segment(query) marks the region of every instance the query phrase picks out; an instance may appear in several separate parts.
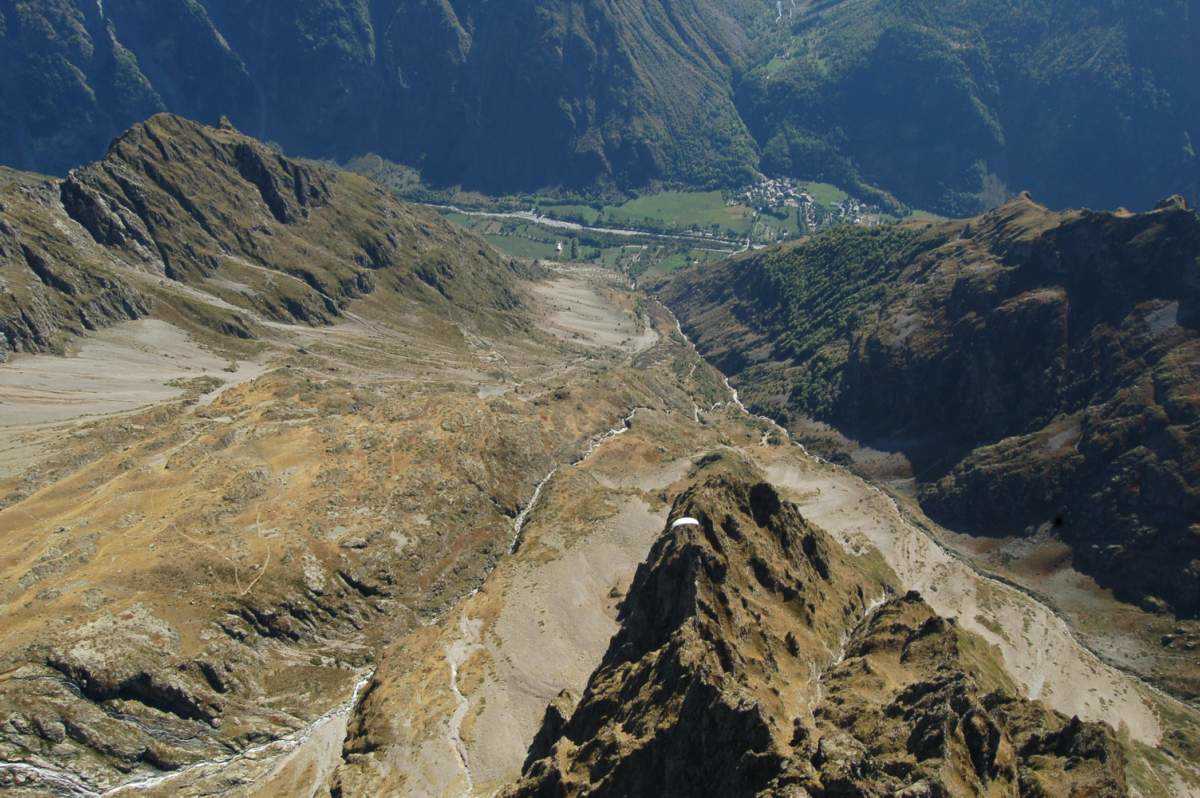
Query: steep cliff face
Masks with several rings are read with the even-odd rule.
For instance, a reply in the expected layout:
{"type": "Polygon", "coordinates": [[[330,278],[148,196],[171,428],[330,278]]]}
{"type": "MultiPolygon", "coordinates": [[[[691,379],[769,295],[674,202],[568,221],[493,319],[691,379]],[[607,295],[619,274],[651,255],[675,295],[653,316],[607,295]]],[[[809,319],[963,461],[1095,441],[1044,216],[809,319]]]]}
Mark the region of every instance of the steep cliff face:
{"type": "Polygon", "coordinates": [[[915,593],[898,598],[888,592],[889,576],[844,553],[823,531],[809,524],[744,462],[721,456],[705,463],[695,485],[677,499],[670,518],[694,517],[698,522],[669,529],[640,568],[621,611],[621,628],[570,718],[555,704],[531,750],[522,782],[507,793],[514,796],[667,794],[748,796],[919,795],[1125,795],[1122,755],[1110,728],[1060,717],[1036,703],[1017,699],[994,650],[933,613],[915,593]]]}
{"type": "Polygon", "coordinates": [[[276,3],[224,0],[149,2],[142,0],[16,2],[0,2],[0,96],[11,111],[0,124],[4,161],[20,168],[59,172],[96,156],[119,130],[164,109],[214,124],[223,113],[245,131],[306,155],[346,158],[370,151],[424,167],[430,179],[498,189],[605,183],[640,186],[656,178],[705,182],[743,178],[755,161],[754,144],[732,105],[731,75],[748,48],[740,18],[760,2],[628,0],[599,4],[565,0],[497,4],[472,0],[334,0],[276,3]]]}
{"type": "Polygon", "coordinates": [[[71,172],[63,182],[5,171],[0,179],[0,276],[9,288],[0,306],[0,328],[8,351],[43,351],[61,346],[63,333],[80,333],[109,322],[142,316],[150,309],[156,280],[172,280],[200,289],[219,300],[195,320],[228,335],[251,337],[254,315],[276,321],[327,324],[341,317],[349,300],[382,290],[416,300],[504,310],[519,304],[512,285],[514,267],[486,247],[427,212],[402,205],[367,180],[322,166],[290,159],[229,127],[211,128],[165,114],[138,125],[115,141],[104,160],[71,172]]]}
{"type": "Polygon", "coordinates": [[[816,416],[865,441],[905,450],[916,466],[925,508],[950,524],[985,532],[1013,532],[1047,523],[1074,549],[1077,565],[1130,599],[1168,605],[1184,615],[1200,612],[1200,544],[1194,525],[1200,511],[1197,460],[1197,303],[1200,298],[1200,221],[1176,199],[1147,214],[1072,212],[1057,215],[1023,197],[977,219],[905,229],[847,231],[732,261],[712,271],[687,272],[665,288],[665,297],[704,352],[732,375],[755,406],[786,419],[793,414],[816,416]]]}

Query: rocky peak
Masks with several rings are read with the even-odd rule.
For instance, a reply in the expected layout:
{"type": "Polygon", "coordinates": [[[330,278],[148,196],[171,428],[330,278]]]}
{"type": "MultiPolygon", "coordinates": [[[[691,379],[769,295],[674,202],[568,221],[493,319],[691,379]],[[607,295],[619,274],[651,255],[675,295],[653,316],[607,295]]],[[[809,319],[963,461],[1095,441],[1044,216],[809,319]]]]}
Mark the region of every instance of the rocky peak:
{"type": "Polygon", "coordinates": [[[1179,194],[1175,194],[1163,200],[1155,206],[1155,211],[1172,210],[1178,209],[1181,210],[1189,210],[1186,198],[1179,194]]]}
{"type": "Polygon", "coordinates": [[[621,627],[575,711],[552,747],[541,743],[549,755],[528,765],[526,782],[514,794],[550,794],[543,790],[565,789],[571,795],[581,772],[601,773],[592,785],[597,794],[737,795],[764,788],[782,767],[793,731],[793,701],[780,688],[787,684],[804,684],[837,646],[847,618],[861,617],[873,598],[886,588],[860,575],[826,534],[808,524],[746,461],[723,453],[699,464],[691,487],[676,499],[670,515],[672,523],[638,570],[620,615],[621,627]],[[673,526],[673,521],[686,518],[699,522],[673,526]]]}
{"type": "MultiPolygon", "coordinates": [[[[269,251],[265,237],[281,236],[280,226],[295,226],[309,219],[312,210],[332,204],[337,176],[329,169],[285,158],[271,148],[228,127],[211,128],[168,114],[161,114],[135,126],[114,141],[103,161],[72,171],[62,185],[63,204],[98,242],[120,248],[125,254],[174,279],[193,280],[214,274],[228,257],[262,261],[269,251]]],[[[335,270],[328,258],[318,257],[305,282],[316,281],[318,290],[337,287],[325,285],[330,276],[317,274],[335,270]]],[[[286,237],[304,237],[303,231],[294,231],[286,237]]]]}
{"type": "Polygon", "coordinates": [[[588,795],[779,796],[995,794],[1124,795],[1121,753],[1110,729],[1071,721],[1016,696],[995,651],[932,612],[917,593],[891,598],[890,583],[843,551],[825,532],[813,526],[744,460],[724,453],[699,464],[690,487],[676,499],[669,518],[695,520],[678,526],[672,522],[638,571],[620,614],[621,627],[569,720],[560,701],[550,709],[513,796],[588,795]]]}
{"type": "Polygon", "coordinates": [[[214,296],[213,307],[201,311],[193,302],[178,310],[222,334],[253,335],[253,315],[288,323],[329,324],[342,317],[349,302],[380,290],[397,292],[420,302],[458,304],[473,311],[508,311],[521,304],[513,284],[515,265],[430,212],[403,204],[366,179],[319,164],[293,159],[227,125],[215,129],[165,113],[135,126],[114,141],[102,161],[74,170],[61,182],[13,172],[0,177],[0,277],[16,289],[0,308],[0,324],[7,350],[43,351],[55,347],[63,336],[150,312],[150,300],[132,286],[152,284],[159,277],[185,284],[214,296]]]}

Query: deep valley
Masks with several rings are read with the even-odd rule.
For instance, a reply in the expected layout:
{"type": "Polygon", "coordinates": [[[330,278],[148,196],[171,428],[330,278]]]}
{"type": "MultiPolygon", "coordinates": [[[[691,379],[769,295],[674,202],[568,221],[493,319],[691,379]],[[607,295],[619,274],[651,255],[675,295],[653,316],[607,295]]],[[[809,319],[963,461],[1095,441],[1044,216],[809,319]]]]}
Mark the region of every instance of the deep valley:
{"type": "MultiPolygon", "coordinates": [[[[919,216],[879,226],[835,224],[792,242],[635,269],[633,260],[519,254],[494,247],[499,230],[469,230],[361,175],[286,154],[223,121],[215,127],[160,113],[118,135],[102,158],[57,177],[0,170],[0,790],[19,796],[763,796],[1187,796],[1200,794],[1199,639],[1196,310],[1200,223],[1181,196],[1143,212],[1053,211],[1023,194],[967,220],[919,216]]],[[[689,65],[704,75],[742,45],[733,7],[703,36],[699,2],[673,12],[715,59],[689,65]]],[[[459,36],[466,62],[468,29],[435,24],[452,4],[430,4],[425,32],[459,36]]],[[[100,16],[133,13],[111,0],[100,16]]]]}

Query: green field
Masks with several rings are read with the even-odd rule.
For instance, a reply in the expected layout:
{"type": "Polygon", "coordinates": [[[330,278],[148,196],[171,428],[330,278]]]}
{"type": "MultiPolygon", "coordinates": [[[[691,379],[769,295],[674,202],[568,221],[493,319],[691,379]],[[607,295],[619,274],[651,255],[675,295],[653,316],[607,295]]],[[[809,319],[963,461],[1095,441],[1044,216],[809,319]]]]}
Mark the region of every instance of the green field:
{"type": "Polygon", "coordinates": [[[658,274],[664,274],[669,273],[693,264],[699,259],[694,257],[694,253],[686,252],[676,252],[659,261],[654,268],[654,272],[658,274]]]}
{"type": "Polygon", "coordinates": [[[809,194],[817,204],[830,206],[839,204],[847,199],[849,195],[837,186],[831,184],[815,182],[801,183],[801,188],[809,194]]]}
{"type": "MultiPolygon", "coordinates": [[[[523,222],[500,220],[443,210],[442,216],[448,220],[480,235],[499,250],[513,257],[536,259],[555,259],[559,257],[556,245],[561,240],[566,248],[570,246],[570,238],[537,225],[523,222]]],[[[581,258],[587,258],[596,249],[584,247],[580,253],[581,258]]],[[[570,254],[568,249],[564,254],[570,254]]]]}
{"type": "Polygon", "coordinates": [[[473,229],[476,217],[472,217],[461,213],[449,211],[440,211],[441,215],[445,218],[463,227],[473,229]]]}
{"type": "Polygon", "coordinates": [[[627,245],[625,246],[616,246],[607,248],[602,251],[600,259],[602,264],[611,268],[617,268],[624,262],[636,257],[647,248],[640,245],[627,245]]]}
{"type": "MultiPolygon", "coordinates": [[[[591,243],[579,243],[578,260],[598,263],[636,278],[650,278],[664,275],[691,264],[713,262],[729,256],[730,252],[711,251],[682,242],[651,238],[644,243],[628,243],[615,237],[599,236],[600,240],[588,238],[591,243]]],[[[543,260],[570,260],[572,237],[559,230],[550,229],[528,222],[505,221],[445,212],[445,217],[474,231],[502,252],[513,257],[543,260]],[[561,240],[564,244],[564,252],[559,256],[555,244],[561,240]]]]}
{"type": "Polygon", "coordinates": [[[537,240],[533,240],[517,235],[484,234],[484,239],[504,253],[514,257],[536,259],[554,259],[558,257],[557,249],[553,244],[537,240]]]}
{"type": "Polygon", "coordinates": [[[600,209],[586,204],[545,203],[538,206],[541,212],[553,218],[569,220],[592,226],[609,225],[666,232],[686,232],[695,228],[710,232],[715,224],[722,236],[730,234],[741,235],[748,232],[754,215],[752,210],[741,206],[727,206],[721,192],[686,192],[672,191],[643,196],[619,205],[607,205],[600,209]]]}
{"type": "MultiPolygon", "coordinates": [[[[480,234],[500,250],[512,256],[533,259],[570,259],[571,240],[579,238],[578,260],[595,261],[634,276],[665,274],[689,264],[727,257],[729,253],[709,253],[707,244],[671,239],[670,235],[716,232],[721,239],[750,239],[762,245],[795,238],[803,233],[798,209],[787,208],[759,213],[743,204],[727,205],[726,195],[719,191],[667,191],[636,198],[619,205],[607,205],[601,209],[583,202],[528,198],[526,208],[532,206],[549,217],[601,228],[609,226],[669,235],[630,239],[594,231],[573,232],[525,221],[471,216],[450,212],[445,217],[480,234]],[[554,246],[561,240],[566,250],[560,255],[554,246]]],[[[833,184],[808,182],[799,184],[821,206],[829,210],[848,199],[847,193],[833,184]]]]}
{"type": "Polygon", "coordinates": [[[706,264],[716,262],[729,257],[731,253],[686,247],[650,247],[632,256],[627,255],[623,256],[617,266],[630,275],[639,279],[646,279],[660,277],[680,269],[696,264],[706,264]]]}
{"type": "Polygon", "coordinates": [[[710,229],[716,224],[722,232],[730,230],[739,235],[748,231],[753,218],[753,211],[740,205],[727,206],[721,191],[705,192],[666,192],[644,196],[615,207],[605,207],[605,215],[610,222],[635,227],[649,226],[686,231],[694,226],[703,229],[710,229]]]}
{"type": "MultiPolygon", "coordinates": [[[[759,212],[738,200],[729,205],[729,192],[715,191],[666,191],[642,196],[617,204],[600,205],[578,197],[510,196],[465,206],[500,212],[531,209],[552,219],[577,223],[590,228],[612,227],[662,236],[696,235],[713,236],[727,242],[739,242],[749,238],[758,244],[768,244],[796,238],[811,231],[801,220],[799,209],[783,206],[771,211],[759,212]]],[[[479,233],[523,236],[552,245],[559,240],[569,241],[576,232],[516,221],[487,220],[448,212],[446,217],[479,233]]],[[[833,184],[807,180],[796,185],[811,196],[818,206],[817,224],[823,226],[834,222],[837,207],[849,198],[847,192],[833,184]]],[[[553,257],[551,250],[533,243],[507,243],[495,241],[504,251],[524,257],[553,257]]],[[[629,242],[615,239],[602,242],[595,240],[613,238],[594,229],[579,235],[604,250],[629,242]]],[[[581,259],[590,259],[591,253],[580,252],[581,259]]],[[[882,221],[895,221],[894,217],[882,215],[882,221]]]]}
{"type": "Polygon", "coordinates": [[[539,206],[539,210],[545,215],[555,218],[577,221],[590,226],[596,224],[601,214],[599,210],[589,205],[573,204],[546,204],[539,206]]]}

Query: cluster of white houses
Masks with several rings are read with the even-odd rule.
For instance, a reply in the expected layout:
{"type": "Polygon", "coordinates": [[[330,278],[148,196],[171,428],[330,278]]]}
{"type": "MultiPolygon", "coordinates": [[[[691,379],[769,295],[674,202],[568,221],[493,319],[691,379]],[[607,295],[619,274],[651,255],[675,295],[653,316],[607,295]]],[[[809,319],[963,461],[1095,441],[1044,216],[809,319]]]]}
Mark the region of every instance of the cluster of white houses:
{"type": "Polygon", "coordinates": [[[729,205],[745,205],[759,212],[778,216],[782,213],[796,213],[797,228],[803,233],[810,233],[833,225],[846,223],[865,226],[877,226],[882,220],[881,210],[877,206],[849,197],[834,205],[825,205],[817,202],[797,181],[787,178],[764,178],[757,183],[731,195],[727,201],[729,205]]]}

